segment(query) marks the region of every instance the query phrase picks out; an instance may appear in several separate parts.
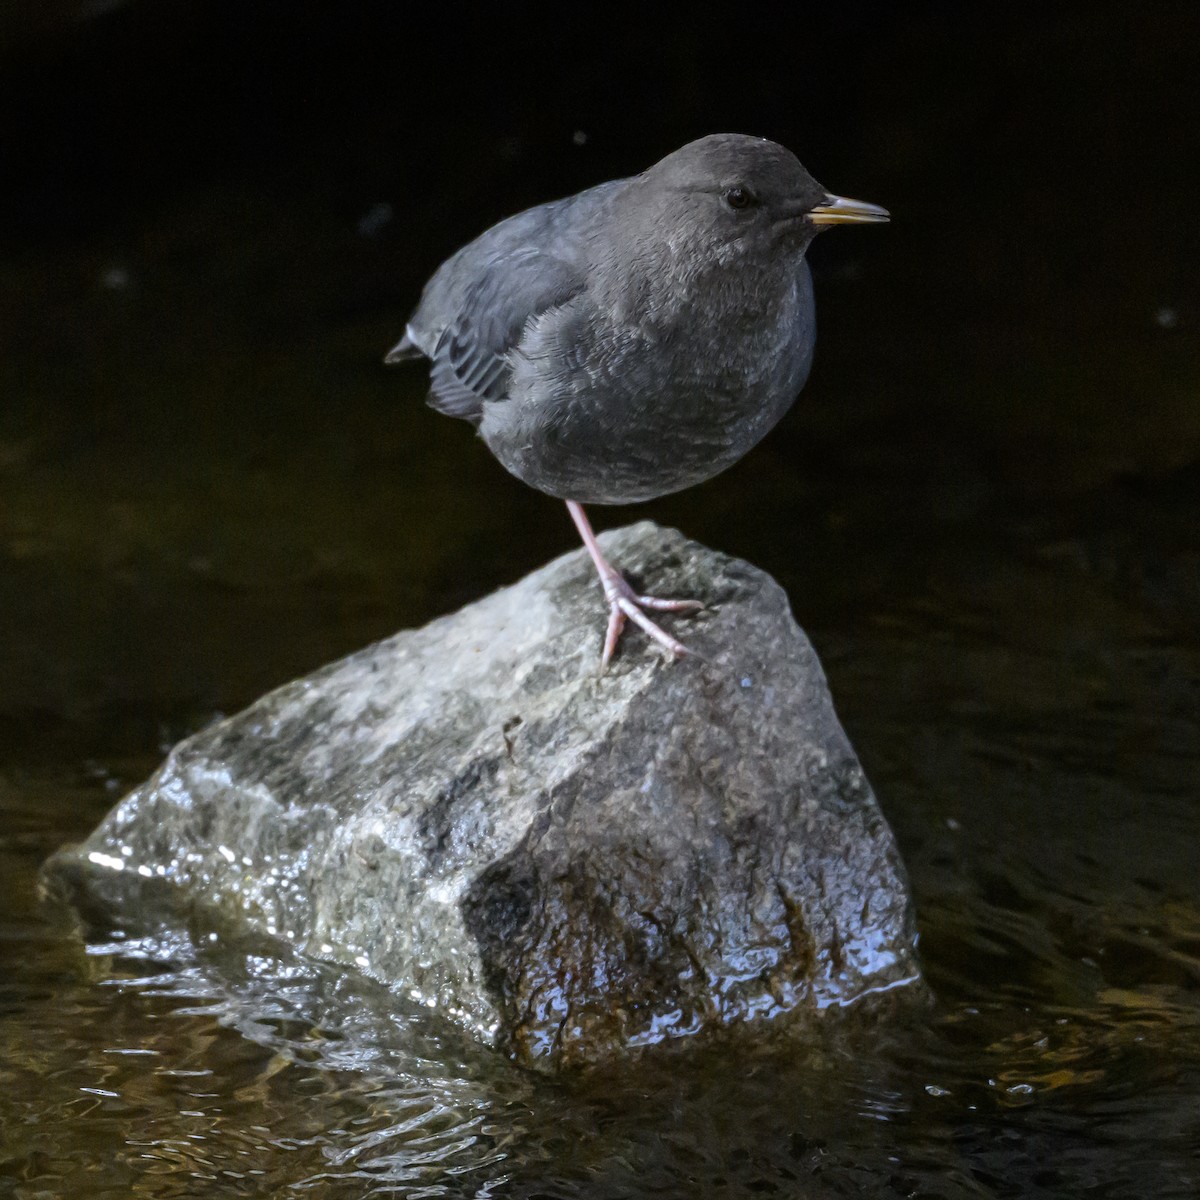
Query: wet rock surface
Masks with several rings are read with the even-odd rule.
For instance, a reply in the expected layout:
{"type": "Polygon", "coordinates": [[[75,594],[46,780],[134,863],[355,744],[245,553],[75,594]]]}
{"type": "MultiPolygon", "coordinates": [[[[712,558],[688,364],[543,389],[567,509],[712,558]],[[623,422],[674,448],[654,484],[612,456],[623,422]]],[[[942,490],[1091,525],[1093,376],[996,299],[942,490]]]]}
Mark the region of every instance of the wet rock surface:
{"type": "Polygon", "coordinates": [[[608,552],[645,591],[704,598],[705,613],[673,624],[696,653],[673,664],[633,632],[608,675],[596,671],[605,613],[590,564],[579,550],[450,616],[389,638],[292,683],[178,745],[152,779],[121,801],[85,843],[54,856],[44,878],[82,910],[123,922],[177,922],[196,911],[375,977],[526,1061],[588,1062],[624,1048],[720,1026],[836,1006],[919,977],[907,880],[890,831],[835,714],[823,672],[781,589],[765,573],[646,522],[602,536],[608,552]]]}

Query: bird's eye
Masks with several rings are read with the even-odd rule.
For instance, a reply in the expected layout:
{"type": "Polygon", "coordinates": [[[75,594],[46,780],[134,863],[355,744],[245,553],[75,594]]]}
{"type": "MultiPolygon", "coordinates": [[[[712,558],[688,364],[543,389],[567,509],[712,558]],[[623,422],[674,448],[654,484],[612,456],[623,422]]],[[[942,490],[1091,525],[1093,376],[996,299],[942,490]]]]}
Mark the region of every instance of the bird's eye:
{"type": "Polygon", "coordinates": [[[747,188],[743,186],[736,186],[726,191],[724,195],[725,202],[731,209],[742,210],[752,207],[758,203],[757,197],[747,188]]]}

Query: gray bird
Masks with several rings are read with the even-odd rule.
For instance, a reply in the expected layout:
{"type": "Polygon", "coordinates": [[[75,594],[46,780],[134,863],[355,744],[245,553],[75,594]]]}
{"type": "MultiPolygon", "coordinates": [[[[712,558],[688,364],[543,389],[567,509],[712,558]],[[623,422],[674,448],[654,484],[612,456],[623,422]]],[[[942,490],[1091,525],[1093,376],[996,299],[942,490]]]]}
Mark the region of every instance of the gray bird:
{"type": "Polygon", "coordinates": [[[430,279],[400,341],[385,357],[387,363],[424,356],[432,361],[430,403],[437,411],[470,421],[503,467],[534,488],[564,500],[598,572],[610,613],[601,664],[607,666],[628,617],[675,656],[687,651],[643,611],[695,612],[701,602],[640,596],[602,555],[582,504],[626,504],[655,498],[707,480],[739,460],[782,418],[807,380],[815,341],[814,298],[805,253],[814,236],[828,225],[887,221],[884,208],[830,194],[812,178],[789,150],[766,139],[730,134],[708,136],[684,146],[639,175],[598,185],[571,197],[534,207],[498,223],[450,257],[430,279]]]}

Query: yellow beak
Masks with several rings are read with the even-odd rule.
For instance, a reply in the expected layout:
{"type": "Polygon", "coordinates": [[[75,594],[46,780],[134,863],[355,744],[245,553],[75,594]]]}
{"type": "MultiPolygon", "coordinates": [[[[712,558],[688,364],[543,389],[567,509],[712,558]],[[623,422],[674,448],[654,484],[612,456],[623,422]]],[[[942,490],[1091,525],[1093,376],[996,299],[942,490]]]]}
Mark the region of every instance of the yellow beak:
{"type": "Polygon", "coordinates": [[[830,225],[848,223],[877,223],[889,221],[890,216],[887,210],[879,206],[845,197],[829,195],[824,203],[811,208],[808,219],[815,225],[830,225]]]}

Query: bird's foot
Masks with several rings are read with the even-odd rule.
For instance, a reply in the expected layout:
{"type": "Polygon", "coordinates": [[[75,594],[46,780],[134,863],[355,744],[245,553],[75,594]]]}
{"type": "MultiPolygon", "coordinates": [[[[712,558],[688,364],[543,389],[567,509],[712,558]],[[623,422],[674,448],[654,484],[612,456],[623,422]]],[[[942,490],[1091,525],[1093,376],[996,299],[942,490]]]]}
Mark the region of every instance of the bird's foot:
{"type": "Polygon", "coordinates": [[[631,619],[674,657],[681,657],[689,653],[686,647],[662,629],[645,614],[645,609],[663,612],[692,613],[702,610],[705,605],[695,600],[677,600],[638,595],[615,567],[604,557],[584,510],[578,502],[567,500],[566,505],[597,571],[609,606],[609,621],[601,661],[601,673],[609,666],[627,619],[631,619]]]}
{"type": "Polygon", "coordinates": [[[687,599],[666,599],[650,596],[638,595],[620,573],[611,567],[601,573],[601,580],[609,609],[609,619],[601,662],[601,672],[608,667],[628,618],[632,620],[674,657],[682,657],[689,653],[684,645],[666,632],[646,615],[646,608],[658,612],[693,613],[703,610],[704,605],[699,601],[687,599]]]}

